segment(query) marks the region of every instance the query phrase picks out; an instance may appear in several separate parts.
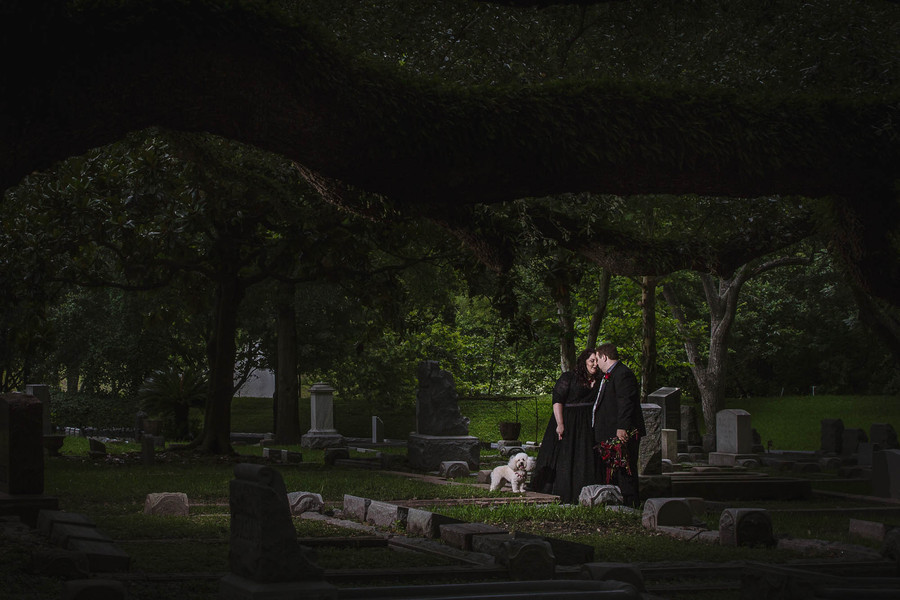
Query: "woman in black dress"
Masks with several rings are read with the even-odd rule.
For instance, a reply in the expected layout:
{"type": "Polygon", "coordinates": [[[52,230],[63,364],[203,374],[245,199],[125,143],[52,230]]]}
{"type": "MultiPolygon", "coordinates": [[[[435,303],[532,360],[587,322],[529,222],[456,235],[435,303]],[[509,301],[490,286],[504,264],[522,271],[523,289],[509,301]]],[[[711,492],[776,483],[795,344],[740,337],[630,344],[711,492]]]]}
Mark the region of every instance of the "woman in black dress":
{"type": "Polygon", "coordinates": [[[582,486],[598,484],[591,418],[594,403],[599,387],[599,370],[594,349],[586,349],[579,356],[574,370],[563,373],[554,386],[552,397],[553,413],[546,429],[536,461],[529,490],[558,495],[562,504],[577,503],[582,486]]]}

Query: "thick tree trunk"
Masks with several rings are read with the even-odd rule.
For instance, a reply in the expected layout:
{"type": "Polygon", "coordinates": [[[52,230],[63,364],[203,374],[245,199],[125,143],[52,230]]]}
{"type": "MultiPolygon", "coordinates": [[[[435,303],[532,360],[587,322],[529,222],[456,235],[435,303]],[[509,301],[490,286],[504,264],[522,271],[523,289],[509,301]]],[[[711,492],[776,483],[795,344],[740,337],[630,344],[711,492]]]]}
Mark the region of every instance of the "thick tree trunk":
{"type": "Polygon", "coordinates": [[[599,330],[606,312],[608,304],[611,279],[611,272],[605,268],[601,268],[601,272],[596,303],[589,326],[586,347],[594,349],[597,345],[599,330]]]}
{"type": "Polygon", "coordinates": [[[289,283],[279,284],[276,312],[277,356],[276,379],[275,441],[280,444],[299,444],[301,440],[301,432],[299,418],[299,381],[297,351],[296,316],[294,305],[294,285],[289,283]]]}
{"type": "Polygon", "coordinates": [[[648,395],[657,389],[657,352],[656,335],[657,331],[656,312],[656,291],[658,278],[644,276],[641,281],[642,297],[641,301],[642,313],[642,356],[641,379],[641,402],[646,404],[648,395]]]}
{"type": "Polygon", "coordinates": [[[214,454],[233,454],[233,449],[230,442],[231,426],[230,411],[234,390],[234,378],[236,350],[235,340],[238,308],[243,295],[243,287],[236,276],[225,276],[217,283],[215,312],[212,330],[207,345],[207,355],[209,370],[209,390],[205,406],[204,431],[194,445],[203,451],[214,454]]]}
{"type": "Polygon", "coordinates": [[[574,370],[576,358],[576,351],[574,337],[574,320],[571,309],[571,296],[569,287],[566,285],[559,296],[555,299],[558,317],[559,335],[560,361],[562,372],[574,370]]]}

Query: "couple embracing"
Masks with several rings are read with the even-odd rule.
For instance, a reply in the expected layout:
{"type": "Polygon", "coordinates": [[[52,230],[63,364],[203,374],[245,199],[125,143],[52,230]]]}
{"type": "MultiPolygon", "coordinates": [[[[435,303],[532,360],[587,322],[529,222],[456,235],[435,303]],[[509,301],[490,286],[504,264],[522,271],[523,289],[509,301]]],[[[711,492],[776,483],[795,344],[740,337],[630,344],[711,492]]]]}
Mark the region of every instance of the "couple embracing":
{"type": "Polygon", "coordinates": [[[552,396],[553,412],[542,441],[530,487],[534,491],[558,495],[563,504],[577,503],[581,488],[593,484],[612,483],[620,488],[626,505],[637,507],[640,501],[637,465],[640,437],[646,434],[641,406],[638,383],[632,370],[620,361],[614,344],[604,344],[595,349],[589,347],[579,355],[574,370],[564,373],[555,384],[552,396]]]}

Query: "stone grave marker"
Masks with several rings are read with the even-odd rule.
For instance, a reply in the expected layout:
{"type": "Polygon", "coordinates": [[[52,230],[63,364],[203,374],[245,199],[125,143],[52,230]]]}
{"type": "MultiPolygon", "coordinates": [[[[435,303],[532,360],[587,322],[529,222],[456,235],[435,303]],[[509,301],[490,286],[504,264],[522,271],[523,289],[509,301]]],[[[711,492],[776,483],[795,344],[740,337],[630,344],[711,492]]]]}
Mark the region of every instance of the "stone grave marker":
{"type": "Polygon", "coordinates": [[[843,456],[847,456],[858,453],[859,444],[863,442],[868,442],[868,437],[863,429],[855,428],[845,428],[842,433],[841,452],[839,453],[843,456]]]}
{"type": "Polygon", "coordinates": [[[11,494],[43,494],[44,486],[43,436],[42,430],[43,408],[39,399],[33,396],[17,393],[0,394],[0,492],[11,494]]]}
{"type": "Polygon", "coordinates": [[[437,470],[442,462],[458,460],[466,462],[471,470],[479,469],[480,461],[480,441],[477,437],[468,435],[469,427],[469,419],[461,415],[458,404],[458,398],[453,377],[449,372],[441,369],[436,361],[422,361],[417,370],[418,386],[416,400],[416,431],[410,434],[407,444],[409,464],[415,468],[430,471],[437,470]]]}
{"type": "Polygon", "coordinates": [[[318,382],[309,388],[310,394],[311,427],[308,432],[301,437],[301,446],[308,448],[324,448],[341,445],[344,441],[342,436],[334,427],[333,397],[334,389],[326,383],[318,382]]]}
{"type": "Polygon", "coordinates": [[[661,430],[661,459],[670,461],[670,463],[674,463],[678,461],[677,454],[678,456],[678,432],[674,429],[667,429],[665,428],[661,430]]]}
{"type": "Polygon", "coordinates": [[[870,426],[869,441],[874,444],[878,444],[883,450],[900,448],[900,443],[898,443],[898,438],[897,433],[891,424],[878,423],[874,423],[870,426]]]}
{"type": "Polygon", "coordinates": [[[650,498],[645,501],[642,516],[642,523],[645,528],[652,529],[662,526],[690,526],[693,522],[693,513],[691,505],[685,498],[650,498]]]}
{"type": "Polygon", "coordinates": [[[886,497],[896,499],[900,499],[900,449],[891,449],[873,453],[871,480],[873,496],[886,497]]]}
{"type": "Polygon", "coordinates": [[[681,388],[662,387],[647,396],[647,403],[653,403],[657,404],[662,408],[661,421],[661,429],[673,429],[677,431],[676,439],[685,439],[681,437],[682,432],[680,400],[681,396],[681,388]]]}
{"type": "Polygon", "coordinates": [[[371,421],[371,431],[372,429],[371,442],[374,444],[384,443],[385,438],[384,433],[384,424],[381,418],[377,416],[372,416],[371,421]]]}
{"type": "Polygon", "coordinates": [[[641,438],[639,448],[638,475],[656,475],[662,473],[662,451],[661,447],[662,409],[658,404],[649,403],[641,405],[647,434],[641,438]]]}
{"type": "Polygon", "coordinates": [[[829,453],[840,454],[842,450],[842,438],[844,427],[842,419],[823,419],[820,421],[821,431],[821,451],[827,454],[829,453]]]}
{"type": "Polygon", "coordinates": [[[292,515],[300,515],[306,512],[316,512],[321,513],[324,509],[324,501],[321,494],[310,492],[300,491],[298,492],[292,492],[288,494],[288,500],[292,515]]]}
{"type": "Polygon", "coordinates": [[[181,492],[165,492],[161,493],[148,493],[145,499],[144,514],[148,515],[165,516],[189,516],[189,503],[187,495],[181,492]]]}
{"type": "Polygon", "coordinates": [[[759,545],[772,546],[775,542],[772,527],[771,519],[768,512],[764,509],[754,508],[728,508],[723,511],[720,517],[719,530],[719,536],[720,544],[724,546],[754,546],[759,545]]]}
{"type": "Polygon", "coordinates": [[[439,472],[441,476],[448,479],[452,479],[466,477],[470,474],[470,470],[466,461],[442,461],[440,464],[439,472]]]}
{"type": "Polygon", "coordinates": [[[605,505],[622,505],[624,501],[620,488],[614,485],[589,485],[582,488],[579,495],[579,505],[591,507],[605,505]]]}
{"type": "Polygon", "coordinates": [[[230,482],[230,494],[231,530],[229,556],[230,573],[220,580],[219,597],[224,600],[270,597],[275,598],[301,597],[313,600],[337,600],[337,589],[322,581],[323,570],[311,561],[311,551],[298,543],[290,512],[285,484],[279,472],[267,466],[243,463],[234,467],[235,478],[230,482]]]}
{"type": "Polygon", "coordinates": [[[716,414],[716,430],[717,452],[735,454],[748,454],[752,452],[751,414],[741,409],[725,409],[716,414]]]}

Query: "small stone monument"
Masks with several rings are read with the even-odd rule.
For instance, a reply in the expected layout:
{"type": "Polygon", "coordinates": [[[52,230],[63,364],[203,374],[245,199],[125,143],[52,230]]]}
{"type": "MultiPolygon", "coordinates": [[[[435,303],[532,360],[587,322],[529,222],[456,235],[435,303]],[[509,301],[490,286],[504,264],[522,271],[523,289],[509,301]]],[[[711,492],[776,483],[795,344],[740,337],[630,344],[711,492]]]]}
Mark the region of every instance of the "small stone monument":
{"type": "Polygon", "coordinates": [[[229,555],[230,573],[220,580],[219,598],[223,600],[246,600],[258,598],[303,598],[313,600],[337,600],[338,594],[335,587],[322,581],[323,570],[310,560],[311,550],[299,545],[292,521],[285,484],[279,472],[267,466],[243,463],[234,467],[235,478],[230,483],[231,533],[229,555]]]}
{"type": "Polygon", "coordinates": [[[826,454],[831,453],[840,454],[842,449],[842,438],[844,427],[842,419],[823,419],[820,421],[821,431],[821,451],[826,454]]]}
{"type": "Polygon", "coordinates": [[[372,416],[371,422],[372,426],[372,433],[371,442],[374,444],[378,444],[383,443],[385,439],[384,434],[384,424],[381,418],[377,416],[372,416]]]}
{"type": "Polygon", "coordinates": [[[874,423],[870,425],[869,437],[872,444],[877,444],[883,449],[893,449],[900,448],[900,443],[898,443],[898,437],[897,433],[891,424],[879,423],[874,423]]]}
{"type": "Polygon", "coordinates": [[[640,439],[638,467],[638,474],[643,475],[657,475],[662,473],[662,444],[661,440],[662,420],[662,407],[654,403],[649,403],[641,405],[647,434],[640,439]]]}
{"type": "Polygon", "coordinates": [[[301,437],[301,446],[307,448],[324,448],[332,446],[340,446],[343,442],[343,436],[334,428],[333,419],[333,397],[334,389],[326,383],[320,382],[310,387],[310,394],[311,426],[309,431],[301,437]]]}
{"type": "Polygon", "coordinates": [[[480,443],[477,437],[468,435],[469,420],[459,412],[458,397],[452,375],[448,372],[441,369],[436,361],[423,361],[419,366],[417,373],[419,384],[416,401],[416,432],[411,433],[407,444],[409,464],[415,468],[430,471],[437,470],[444,461],[461,460],[467,462],[471,470],[478,469],[480,462],[480,443]]]}
{"type": "Polygon", "coordinates": [[[900,450],[896,449],[873,452],[871,482],[873,496],[900,499],[900,450]]]}
{"type": "Polygon", "coordinates": [[[614,485],[584,485],[579,494],[579,504],[582,506],[592,507],[604,505],[612,505],[616,506],[624,504],[624,500],[619,487],[614,485]]]}
{"type": "Polygon", "coordinates": [[[767,510],[756,508],[727,508],[721,513],[719,527],[719,541],[722,546],[754,546],[758,545],[773,546],[775,542],[771,520],[767,510]]]}
{"type": "Polygon", "coordinates": [[[702,441],[697,416],[697,411],[695,407],[690,405],[681,405],[680,409],[681,413],[681,439],[685,440],[689,446],[702,446],[702,441]]]}
{"type": "Polygon", "coordinates": [[[661,431],[661,455],[663,460],[667,460],[673,463],[678,462],[677,453],[678,455],[677,438],[678,432],[674,429],[669,429],[663,428],[661,431]]]}
{"type": "Polygon", "coordinates": [[[748,454],[752,452],[753,442],[752,438],[751,417],[750,413],[741,409],[725,409],[716,414],[716,429],[717,453],[748,454]]]}

